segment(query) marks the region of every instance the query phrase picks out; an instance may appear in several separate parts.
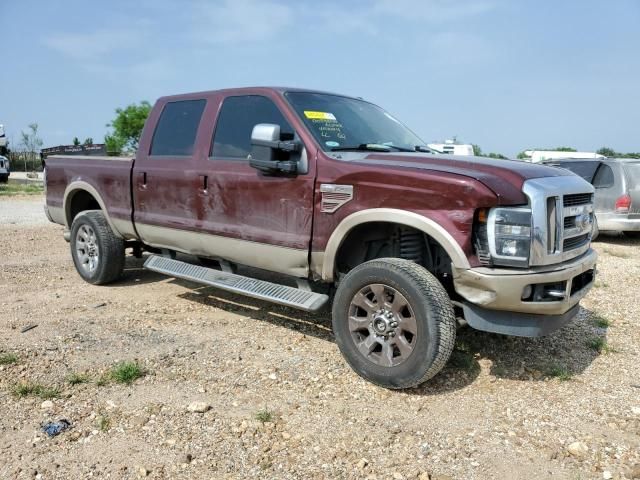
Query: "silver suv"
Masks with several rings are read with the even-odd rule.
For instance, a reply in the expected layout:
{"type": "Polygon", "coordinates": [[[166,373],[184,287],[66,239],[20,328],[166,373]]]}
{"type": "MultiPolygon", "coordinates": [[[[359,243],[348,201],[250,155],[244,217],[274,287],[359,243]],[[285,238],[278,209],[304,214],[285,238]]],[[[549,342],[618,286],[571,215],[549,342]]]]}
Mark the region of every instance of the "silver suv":
{"type": "Polygon", "coordinates": [[[547,160],[545,164],[567,169],[580,176],[592,184],[595,188],[595,195],[594,204],[595,218],[593,238],[597,236],[600,231],[623,232],[631,238],[640,238],[640,159],[629,159],[605,158],[603,159],[565,159],[547,160]]]}

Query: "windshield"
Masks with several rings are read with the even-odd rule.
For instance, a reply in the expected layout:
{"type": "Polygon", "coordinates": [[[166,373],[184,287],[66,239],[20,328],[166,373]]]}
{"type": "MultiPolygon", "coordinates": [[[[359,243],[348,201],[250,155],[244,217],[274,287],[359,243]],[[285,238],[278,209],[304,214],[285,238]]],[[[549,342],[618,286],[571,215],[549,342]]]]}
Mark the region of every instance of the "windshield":
{"type": "Polygon", "coordinates": [[[316,139],[324,151],[352,149],[357,150],[372,150],[383,151],[400,150],[415,151],[416,147],[428,149],[425,143],[405,126],[384,110],[377,106],[362,100],[327,94],[303,92],[287,92],[285,96],[316,139]]]}

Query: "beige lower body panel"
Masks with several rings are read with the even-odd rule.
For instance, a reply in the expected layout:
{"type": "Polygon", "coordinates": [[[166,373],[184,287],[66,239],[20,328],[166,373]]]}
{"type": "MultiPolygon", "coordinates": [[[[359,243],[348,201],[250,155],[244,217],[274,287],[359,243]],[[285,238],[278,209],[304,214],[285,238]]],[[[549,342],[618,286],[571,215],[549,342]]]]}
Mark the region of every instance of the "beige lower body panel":
{"type": "Polygon", "coordinates": [[[47,215],[51,222],[63,225],[66,223],[64,209],[61,207],[54,207],[45,205],[45,211],[47,215]]]}
{"type": "Polygon", "coordinates": [[[308,276],[308,250],[296,249],[214,235],[209,234],[136,223],[136,228],[143,242],[153,247],[170,249],[193,255],[224,259],[231,262],[271,271],[302,278],[308,276]]]}
{"type": "MultiPolygon", "coordinates": [[[[115,234],[120,236],[127,240],[134,240],[138,238],[134,229],[133,224],[130,220],[125,220],[111,217],[107,215],[107,219],[115,234]]],[[[67,224],[66,213],[62,207],[53,207],[45,205],[45,212],[51,222],[63,225],[65,225],[68,232],[72,226],[67,224]]]]}
{"type": "Polygon", "coordinates": [[[596,267],[597,253],[593,250],[589,250],[586,254],[577,259],[552,268],[548,271],[532,270],[527,271],[523,270],[517,272],[504,269],[490,269],[486,268],[468,269],[454,269],[454,285],[457,293],[470,302],[487,309],[526,313],[550,315],[559,315],[568,311],[578,303],[588,292],[592,286],[593,282],[570,296],[571,280],[578,275],[596,267]],[[523,290],[527,285],[560,282],[566,281],[567,288],[565,300],[542,302],[526,302],[521,300],[523,290]]]}
{"type": "Polygon", "coordinates": [[[312,275],[315,280],[319,280],[322,279],[323,267],[325,252],[323,251],[312,251],[311,253],[310,270],[312,275]]]}
{"type": "Polygon", "coordinates": [[[136,240],[137,236],[133,224],[130,220],[125,220],[111,217],[111,222],[113,226],[116,230],[124,239],[129,240],[136,240]]]}

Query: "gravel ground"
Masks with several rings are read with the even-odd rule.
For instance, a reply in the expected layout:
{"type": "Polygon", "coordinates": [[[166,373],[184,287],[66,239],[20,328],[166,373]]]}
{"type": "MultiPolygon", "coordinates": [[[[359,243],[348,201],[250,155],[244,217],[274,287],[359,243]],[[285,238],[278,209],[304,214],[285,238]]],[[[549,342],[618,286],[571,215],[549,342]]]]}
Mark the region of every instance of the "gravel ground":
{"type": "Polygon", "coordinates": [[[127,258],[126,279],[107,288],[88,285],[75,273],[61,227],[52,225],[7,224],[7,212],[22,209],[23,201],[0,199],[0,308],[0,478],[258,478],[483,479],[487,478],[538,479],[640,478],[640,442],[639,307],[636,299],[640,269],[639,242],[607,237],[594,245],[600,254],[598,279],[577,320],[550,337],[538,339],[512,338],[461,329],[454,356],[444,371],[424,386],[406,391],[387,391],[363,381],[347,367],[333,341],[328,314],[312,315],[141,271],[141,260],[127,258]],[[121,361],[137,362],[146,373],[129,385],[117,383],[107,372],[121,361]],[[41,432],[41,423],[64,418],[71,422],[72,428],[51,439],[41,432]],[[25,389],[26,382],[42,387],[25,389]]]}
{"type": "Polygon", "coordinates": [[[14,225],[41,225],[48,224],[49,222],[44,212],[44,200],[42,196],[37,195],[35,196],[24,196],[4,198],[0,198],[0,226],[4,227],[14,225]]]}

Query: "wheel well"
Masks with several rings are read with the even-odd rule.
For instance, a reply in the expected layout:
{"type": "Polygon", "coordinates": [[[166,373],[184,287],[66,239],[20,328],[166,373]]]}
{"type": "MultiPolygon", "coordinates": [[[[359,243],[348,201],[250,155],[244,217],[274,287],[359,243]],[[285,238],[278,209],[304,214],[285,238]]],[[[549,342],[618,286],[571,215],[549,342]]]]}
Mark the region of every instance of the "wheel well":
{"type": "Polygon", "coordinates": [[[68,199],[69,205],[67,209],[67,217],[69,228],[73,221],[78,214],[84,211],[91,210],[100,210],[101,208],[97,200],[88,192],[84,190],[78,190],[73,192],[69,200],[68,199]]]}
{"type": "Polygon", "coordinates": [[[371,222],[358,225],[352,229],[342,243],[337,253],[335,266],[338,278],[360,264],[373,259],[389,257],[400,258],[411,260],[423,266],[435,276],[451,294],[454,292],[451,271],[451,259],[442,246],[429,235],[413,227],[387,222],[371,222]]]}

